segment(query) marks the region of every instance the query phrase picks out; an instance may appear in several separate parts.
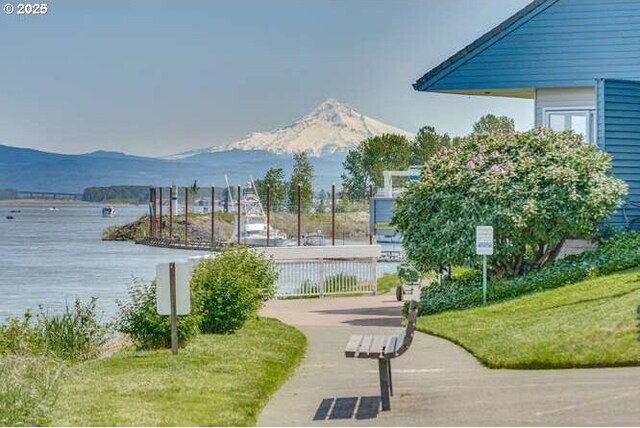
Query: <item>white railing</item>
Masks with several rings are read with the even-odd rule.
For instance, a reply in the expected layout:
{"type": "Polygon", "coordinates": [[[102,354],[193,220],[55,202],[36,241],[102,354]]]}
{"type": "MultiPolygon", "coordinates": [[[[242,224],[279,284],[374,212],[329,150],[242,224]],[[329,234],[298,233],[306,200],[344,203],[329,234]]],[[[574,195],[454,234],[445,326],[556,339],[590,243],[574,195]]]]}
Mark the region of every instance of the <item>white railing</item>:
{"type": "MultiPolygon", "coordinates": [[[[377,283],[377,261],[381,253],[380,247],[376,245],[355,245],[352,246],[292,247],[257,247],[256,250],[273,259],[279,272],[279,277],[276,283],[276,298],[323,296],[327,295],[376,293],[377,283]]],[[[215,255],[189,257],[190,261],[194,267],[202,258],[211,257],[215,255]]]]}
{"type": "Polygon", "coordinates": [[[272,247],[259,249],[263,254],[273,257],[279,271],[279,278],[276,283],[276,298],[348,294],[361,294],[368,293],[375,294],[377,277],[376,270],[377,260],[380,255],[380,246],[356,245],[351,246],[291,247],[272,247]]]}
{"type": "Polygon", "coordinates": [[[368,259],[328,259],[304,260],[277,260],[276,264],[279,271],[279,277],[276,283],[276,298],[311,296],[319,296],[349,294],[376,294],[376,257],[368,259]]]}

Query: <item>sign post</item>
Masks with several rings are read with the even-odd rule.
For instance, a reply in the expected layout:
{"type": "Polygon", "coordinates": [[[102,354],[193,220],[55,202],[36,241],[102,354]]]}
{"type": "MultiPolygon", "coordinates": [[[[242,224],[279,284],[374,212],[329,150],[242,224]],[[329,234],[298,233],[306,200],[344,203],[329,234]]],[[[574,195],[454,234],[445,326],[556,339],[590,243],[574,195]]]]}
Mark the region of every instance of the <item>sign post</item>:
{"type": "Polygon", "coordinates": [[[170,315],[171,319],[171,336],[172,354],[176,355],[178,352],[178,342],[177,315],[184,315],[190,313],[190,292],[189,285],[191,273],[191,265],[188,263],[177,263],[172,262],[157,265],[156,270],[157,293],[156,297],[157,311],[159,315],[170,315]]]}
{"type": "Polygon", "coordinates": [[[493,255],[493,226],[476,226],[476,255],[483,255],[483,304],[487,304],[487,255],[493,255]]]}
{"type": "Polygon", "coordinates": [[[172,354],[175,355],[178,353],[177,318],[176,290],[175,263],[171,262],[169,265],[170,302],[171,331],[171,338],[172,354]]]}

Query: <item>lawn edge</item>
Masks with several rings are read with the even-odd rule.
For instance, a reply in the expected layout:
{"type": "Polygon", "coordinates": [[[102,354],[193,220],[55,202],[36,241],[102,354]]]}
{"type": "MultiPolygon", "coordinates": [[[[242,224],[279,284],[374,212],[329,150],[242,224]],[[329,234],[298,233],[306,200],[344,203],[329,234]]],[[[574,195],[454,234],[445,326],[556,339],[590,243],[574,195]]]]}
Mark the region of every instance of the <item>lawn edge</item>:
{"type": "Polygon", "coordinates": [[[463,349],[470,354],[479,362],[484,366],[493,370],[553,370],[576,369],[618,368],[619,367],[640,367],[640,361],[624,361],[616,363],[604,363],[586,364],[574,363],[560,364],[533,362],[529,364],[515,363],[517,364],[495,364],[483,357],[477,354],[464,344],[457,340],[448,336],[423,327],[416,326],[416,329],[422,333],[446,340],[463,349]]]}

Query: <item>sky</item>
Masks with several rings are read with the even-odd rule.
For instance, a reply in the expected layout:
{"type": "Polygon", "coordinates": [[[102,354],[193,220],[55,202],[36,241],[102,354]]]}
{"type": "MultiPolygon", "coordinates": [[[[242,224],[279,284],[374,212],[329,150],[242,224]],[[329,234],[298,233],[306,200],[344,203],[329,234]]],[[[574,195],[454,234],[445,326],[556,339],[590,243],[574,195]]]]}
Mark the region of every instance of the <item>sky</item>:
{"type": "Polygon", "coordinates": [[[423,125],[433,125],[439,132],[462,136],[470,132],[473,122],[486,113],[513,116],[518,130],[533,127],[533,103],[529,100],[425,93],[414,91],[411,86],[423,74],[525,6],[529,0],[405,0],[235,1],[135,1],[50,1],[46,15],[34,16],[0,14],[0,39],[3,45],[0,61],[0,144],[63,153],[83,153],[99,150],[120,151],[135,155],[162,156],[202,147],[228,144],[254,131],[266,131],[285,126],[302,117],[328,97],[350,105],[366,115],[414,133],[423,125]]]}

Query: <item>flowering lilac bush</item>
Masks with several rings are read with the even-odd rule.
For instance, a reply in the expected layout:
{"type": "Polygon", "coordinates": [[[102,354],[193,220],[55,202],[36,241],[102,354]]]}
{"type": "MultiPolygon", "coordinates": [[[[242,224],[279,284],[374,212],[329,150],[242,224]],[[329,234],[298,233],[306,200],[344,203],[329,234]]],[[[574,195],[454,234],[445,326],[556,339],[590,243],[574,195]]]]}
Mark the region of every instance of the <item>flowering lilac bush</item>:
{"type": "Polygon", "coordinates": [[[405,248],[409,257],[428,270],[454,264],[472,264],[478,259],[475,255],[475,226],[490,225],[494,226],[495,254],[490,259],[492,274],[496,277],[518,275],[533,267],[539,268],[553,261],[566,238],[571,236],[586,237],[595,233],[597,223],[606,220],[621,203],[626,190],[625,182],[611,176],[611,159],[609,155],[570,131],[559,132],[541,128],[519,133],[496,133],[470,136],[454,147],[443,147],[425,163],[420,180],[411,184],[397,200],[393,222],[402,234],[405,248]]]}

